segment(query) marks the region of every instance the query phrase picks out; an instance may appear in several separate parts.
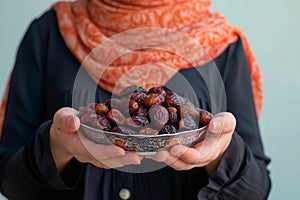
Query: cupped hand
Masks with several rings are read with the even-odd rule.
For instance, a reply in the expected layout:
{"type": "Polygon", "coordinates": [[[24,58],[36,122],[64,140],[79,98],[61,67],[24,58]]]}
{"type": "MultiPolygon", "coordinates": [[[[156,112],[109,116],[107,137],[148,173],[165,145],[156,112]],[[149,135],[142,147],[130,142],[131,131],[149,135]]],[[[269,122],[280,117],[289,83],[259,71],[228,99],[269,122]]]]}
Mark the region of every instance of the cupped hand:
{"type": "Polygon", "coordinates": [[[196,167],[204,167],[209,175],[213,174],[216,170],[225,152],[229,145],[234,131],[236,126],[236,121],[234,116],[231,113],[225,112],[218,114],[213,118],[209,124],[208,128],[207,133],[204,140],[196,144],[192,147],[188,147],[181,145],[177,145],[170,149],[170,151],[162,151],[158,152],[155,156],[147,156],[158,162],[163,162],[167,164],[176,170],[189,170],[196,167]]]}
{"type": "Polygon", "coordinates": [[[83,163],[90,163],[100,168],[106,168],[104,169],[121,167],[126,165],[135,164],[140,164],[142,158],[134,153],[127,153],[120,147],[113,145],[103,145],[94,143],[90,141],[83,136],[79,136],[77,132],[80,126],[80,121],[78,117],[73,114],[77,111],[73,110],[75,109],[65,107],[61,109],[56,112],[53,119],[53,123],[50,129],[50,146],[53,158],[57,168],[59,172],[65,167],[70,160],[74,157],[79,161],[83,163]]]}

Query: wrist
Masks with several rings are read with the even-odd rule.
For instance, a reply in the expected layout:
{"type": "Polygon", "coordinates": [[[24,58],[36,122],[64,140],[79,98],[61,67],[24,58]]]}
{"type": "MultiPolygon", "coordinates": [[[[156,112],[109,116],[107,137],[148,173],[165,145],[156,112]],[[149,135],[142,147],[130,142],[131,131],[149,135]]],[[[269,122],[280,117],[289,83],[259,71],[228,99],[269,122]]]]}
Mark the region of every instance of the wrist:
{"type": "Polygon", "coordinates": [[[208,175],[210,176],[216,172],[220,163],[221,163],[222,159],[224,155],[224,153],[221,154],[214,160],[204,167],[208,175]]]}
{"type": "Polygon", "coordinates": [[[51,125],[50,132],[50,147],[52,156],[58,172],[61,172],[70,161],[73,157],[73,155],[66,150],[68,149],[64,148],[67,146],[64,142],[63,145],[60,137],[57,137],[58,133],[57,135],[55,128],[52,126],[51,125]]]}

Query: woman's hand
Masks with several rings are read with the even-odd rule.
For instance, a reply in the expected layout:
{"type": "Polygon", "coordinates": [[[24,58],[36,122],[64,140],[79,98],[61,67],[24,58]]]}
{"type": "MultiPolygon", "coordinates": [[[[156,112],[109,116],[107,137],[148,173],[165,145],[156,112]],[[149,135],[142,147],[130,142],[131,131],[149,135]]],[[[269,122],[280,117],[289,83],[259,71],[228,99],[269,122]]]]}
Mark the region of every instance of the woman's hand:
{"type": "Polygon", "coordinates": [[[211,121],[208,127],[208,131],[206,136],[204,140],[198,143],[191,148],[181,145],[177,145],[170,149],[170,151],[162,151],[158,152],[155,156],[149,156],[146,158],[151,158],[158,162],[164,162],[173,168],[177,170],[189,170],[195,167],[204,167],[209,175],[213,174],[216,170],[222,158],[224,153],[229,145],[236,125],[236,121],[234,116],[230,113],[226,112],[217,114],[211,121]]]}
{"type": "Polygon", "coordinates": [[[57,111],[53,119],[53,123],[50,130],[50,146],[54,161],[59,172],[61,172],[70,160],[74,157],[79,161],[83,163],[90,163],[100,168],[106,168],[104,169],[121,167],[125,165],[134,164],[140,164],[142,158],[140,158],[137,154],[131,153],[127,153],[121,148],[114,145],[106,145],[96,144],[82,137],[77,134],[80,124],[79,118],[74,115],[74,110],[71,108],[63,108],[57,111]]]}

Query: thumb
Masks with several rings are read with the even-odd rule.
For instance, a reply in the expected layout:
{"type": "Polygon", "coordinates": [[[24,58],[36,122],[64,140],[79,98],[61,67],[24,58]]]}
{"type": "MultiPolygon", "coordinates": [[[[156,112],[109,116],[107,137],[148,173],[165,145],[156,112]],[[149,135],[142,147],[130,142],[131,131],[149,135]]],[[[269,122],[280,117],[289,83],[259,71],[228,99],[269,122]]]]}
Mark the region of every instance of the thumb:
{"type": "Polygon", "coordinates": [[[224,133],[229,133],[233,132],[236,126],[236,120],[233,114],[228,112],[224,112],[216,115],[215,116],[211,121],[208,128],[210,132],[219,134],[224,133]]]}
{"type": "Polygon", "coordinates": [[[78,130],[80,125],[80,121],[78,117],[75,114],[77,111],[74,109],[67,107],[63,107],[65,108],[62,108],[55,113],[53,120],[53,126],[58,129],[65,132],[70,133],[74,132],[78,130]]]}

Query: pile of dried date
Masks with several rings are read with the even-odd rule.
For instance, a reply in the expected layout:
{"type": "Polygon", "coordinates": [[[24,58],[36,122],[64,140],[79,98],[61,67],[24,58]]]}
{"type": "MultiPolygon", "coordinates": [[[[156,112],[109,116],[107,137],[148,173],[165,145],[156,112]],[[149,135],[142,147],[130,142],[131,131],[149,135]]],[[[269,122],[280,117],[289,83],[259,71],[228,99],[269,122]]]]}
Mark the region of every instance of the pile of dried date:
{"type": "Polygon", "coordinates": [[[147,135],[169,134],[173,134],[178,132],[196,129],[208,125],[213,116],[208,112],[195,107],[188,99],[177,94],[171,91],[167,91],[161,87],[154,87],[147,91],[141,87],[137,86],[129,86],[122,91],[119,98],[113,98],[109,99],[104,103],[92,103],[85,107],[80,107],[79,112],[81,123],[100,130],[120,133],[128,135],[136,134],[147,135]]]}

